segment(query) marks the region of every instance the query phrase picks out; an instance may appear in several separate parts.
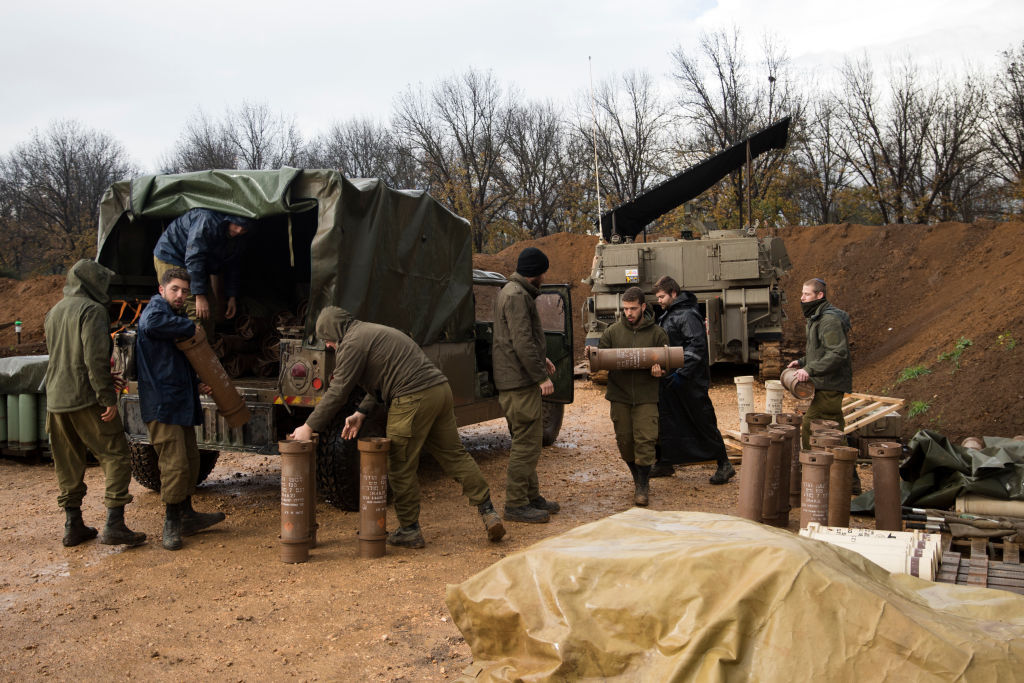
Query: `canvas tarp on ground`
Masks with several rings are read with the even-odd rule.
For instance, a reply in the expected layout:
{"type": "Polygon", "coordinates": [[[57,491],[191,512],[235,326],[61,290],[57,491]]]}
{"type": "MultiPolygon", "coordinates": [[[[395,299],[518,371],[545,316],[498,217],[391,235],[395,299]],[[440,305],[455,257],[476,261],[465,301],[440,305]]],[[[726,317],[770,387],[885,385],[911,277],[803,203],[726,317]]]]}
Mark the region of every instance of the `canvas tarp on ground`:
{"type": "Polygon", "coordinates": [[[455,622],[472,649],[474,664],[463,673],[468,679],[500,681],[578,680],[674,681],[1009,680],[1024,671],[1024,597],[1004,591],[934,583],[905,575],[892,575],[858,554],[786,531],[725,515],[691,512],[662,512],[634,509],[550,538],[500,561],[462,583],[448,586],[446,601],[455,622]]]}
{"type": "MultiPolygon", "coordinates": [[[[306,330],[307,338],[314,334],[316,316],[325,305],[339,305],[353,313],[358,319],[390,325],[408,332],[419,344],[471,338],[474,319],[472,300],[472,257],[469,225],[423,191],[395,191],[376,179],[347,179],[334,171],[285,168],[274,171],[217,170],[183,174],[146,176],[114,184],[106,191],[100,206],[97,260],[120,273],[149,264],[160,229],[152,230],[154,223],[167,223],[191,208],[207,208],[258,220],[316,211],[316,231],[310,249],[310,291],[306,330]]],[[[278,221],[282,230],[292,231],[290,221],[278,221]]]]}

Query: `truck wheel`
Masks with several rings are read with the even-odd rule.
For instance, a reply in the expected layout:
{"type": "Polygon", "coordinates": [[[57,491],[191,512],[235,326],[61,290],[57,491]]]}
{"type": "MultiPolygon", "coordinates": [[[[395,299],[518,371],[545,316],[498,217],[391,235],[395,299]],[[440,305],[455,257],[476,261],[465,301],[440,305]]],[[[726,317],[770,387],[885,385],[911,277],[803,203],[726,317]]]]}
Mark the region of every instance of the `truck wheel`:
{"type": "Polygon", "coordinates": [[[328,428],[321,434],[317,451],[317,484],[319,492],[327,502],[343,510],[355,511],[359,509],[359,462],[360,458],[356,439],[345,440],[340,437],[347,416],[351,414],[352,410],[342,410],[328,428]]]}
{"type": "Polygon", "coordinates": [[[542,433],[542,442],[543,446],[551,446],[557,439],[562,424],[564,413],[564,404],[545,401],[542,404],[543,408],[542,415],[543,424],[542,433]]]}
{"type": "MultiPolygon", "coordinates": [[[[151,490],[159,492],[161,488],[157,454],[152,445],[139,441],[129,440],[130,456],[130,465],[133,478],[140,484],[151,490]]],[[[219,457],[219,452],[210,450],[200,450],[200,463],[198,483],[203,482],[213,470],[219,457]]]]}
{"type": "Polygon", "coordinates": [[[158,465],[158,458],[155,450],[151,444],[139,441],[129,440],[130,458],[130,465],[133,478],[141,485],[156,492],[160,490],[160,475],[158,465]]]}

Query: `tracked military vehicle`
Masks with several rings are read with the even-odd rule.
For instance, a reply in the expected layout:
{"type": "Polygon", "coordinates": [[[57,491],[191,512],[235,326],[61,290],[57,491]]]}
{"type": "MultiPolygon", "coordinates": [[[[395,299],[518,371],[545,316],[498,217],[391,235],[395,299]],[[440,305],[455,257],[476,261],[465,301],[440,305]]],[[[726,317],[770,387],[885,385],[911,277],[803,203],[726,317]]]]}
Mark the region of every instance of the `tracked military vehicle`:
{"type": "Polygon", "coordinates": [[[657,218],[704,192],[728,174],[764,152],[785,147],[790,119],[786,118],[723,152],[680,173],[633,200],[603,214],[601,222],[602,240],[596,245],[592,271],[587,281],[593,292],[583,305],[582,317],[588,345],[596,346],[603,330],[618,318],[621,294],[632,285],[643,289],[650,304],[656,304],[652,285],[665,274],[675,279],[683,290],[694,292],[705,316],[711,362],[757,363],[762,379],[778,377],[781,370],[781,347],[784,295],[779,286],[779,278],[792,266],[782,240],[777,237],[757,237],[752,229],[718,230],[695,224],[679,236],[648,241],[645,228],[657,218]]]}

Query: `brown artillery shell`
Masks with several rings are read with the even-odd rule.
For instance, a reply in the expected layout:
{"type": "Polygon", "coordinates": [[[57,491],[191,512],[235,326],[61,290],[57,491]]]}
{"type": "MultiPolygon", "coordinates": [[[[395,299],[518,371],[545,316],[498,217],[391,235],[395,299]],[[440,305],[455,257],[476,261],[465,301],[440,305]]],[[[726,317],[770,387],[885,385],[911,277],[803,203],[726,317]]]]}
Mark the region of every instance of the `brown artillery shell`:
{"type": "Polygon", "coordinates": [[[248,422],[251,416],[243,398],[239,394],[207,341],[205,333],[200,326],[196,326],[196,333],[192,338],[176,341],[176,347],[183,351],[202,382],[213,388],[213,398],[220,412],[231,427],[240,427],[248,422]]]}
{"type": "Polygon", "coordinates": [[[961,443],[962,447],[976,450],[980,450],[984,448],[984,442],[980,438],[972,436],[968,436],[963,439],[961,443]]]}
{"type": "Polygon", "coordinates": [[[785,439],[784,434],[771,428],[763,434],[771,440],[766,453],[765,478],[763,489],[762,508],[761,516],[764,523],[774,525],[778,524],[778,493],[780,485],[785,439]]]}
{"type": "Polygon", "coordinates": [[[899,468],[899,461],[902,454],[902,444],[891,442],[879,442],[868,446],[868,453],[872,461],[874,488],[874,505],[877,530],[902,530],[901,499],[899,468]]]}
{"type": "Polygon", "coordinates": [[[667,346],[660,347],[624,348],[602,349],[590,347],[589,360],[591,373],[602,370],[624,370],[649,368],[658,363],[666,373],[683,367],[684,357],[684,348],[667,346]]]}
{"type": "Polygon", "coordinates": [[[795,508],[800,506],[801,465],[799,460],[800,448],[799,428],[802,424],[802,415],[794,413],[783,413],[777,416],[777,422],[781,425],[787,425],[798,428],[793,440],[789,484],[789,502],[790,508],[795,508]]]}
{"type": "Polygon", "coordinates": [[[767,430],[772,421],[772,415],[768,413],[747,413],[745,418],[748,428],[748,433],[763,433],[767,430]]]}
{"type": "Polygon", "coordinates": [[[377,558],[385,555],[387,490],[387,459],[390,446],[390,439],[379,437],[359,439],[358,444],[360,455],[360,509],[359,542],[360,558],[377,558]]]}
{"type": "Polygon", "coordinates": [[[795,376],[798,368],[785,368],[780,375],[780,380],[785,388],[797,399],[809,399],[813,397],[814,393],[814,384],[810,381],[797,381],[795,376]]]}
{"type": "Polygon", "coordinates": [[[307,508],[310,465],[308,461],[314,456],[313,441],[279,441],[279,449],[281,456],[281,561],[287,563],[300,563],[308,560],[311,540],[310,536],[309,515],[307,508]]]}
{"type": "Polygon", "coordinates": [[[813,450],[826,450],[833,447],[846,445],[845,438],[832,435],[824,435],[819,433],[815,433],[810,436],[809,442],[813,450]]]}
{"type": "Polygon", "coordinates": [[[756,522],[762,522],[763,494],[766,471],[767,452],[772,440],[766,434],[745,434],[741,436],[742,448],[742,456],[740,474],[740,488],[738,506],[738,515],[756,522]]]}
{"type": "Polygon", "coordinates": [[[830,468],[829,483],[829,498],[828,521],[829,526],[848,527],[850,515],[850,499],[854,469],[859,451],[858,449],[845,446],[835,446],[828,449],[833,455],[833,461],[830,468]]]}
{"type": "Polygon", "coordinates": [[[838,429],[839,425],[838,421],[827,419],[814,419],[810,421],[810,427],[812,434],[824,430],[833,430],[838,429]]]}
{"type": "Polygon", "coordinates": [[[802,451],[800,457],[802,465],[801,510],[800,521],[800,528],[806,528],[809,523],[816,522],[824,526],[828,521],[829,493],[829,471],[833,458],[831,453],[820,451],[802,451]]]}
{"type": "Polygon", "coordinates": [[[784,527],[788,526],[791,507],[790,502],[790,493],[794,442],[799,449],[799,436],[797,428],[791,425],[777,424],[772,427],[770,431],[781,434],[783,438],[779,476],[779,485],[777,491],[777,514],[774,522],[768,521],[777,526],[784,527]]]}

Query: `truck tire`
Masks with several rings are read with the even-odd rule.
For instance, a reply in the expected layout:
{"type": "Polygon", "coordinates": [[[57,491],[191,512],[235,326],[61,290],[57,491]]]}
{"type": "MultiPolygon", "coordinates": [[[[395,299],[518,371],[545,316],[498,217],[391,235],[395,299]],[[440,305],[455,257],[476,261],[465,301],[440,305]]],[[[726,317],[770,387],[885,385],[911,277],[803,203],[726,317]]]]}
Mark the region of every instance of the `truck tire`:
{"type": "Polygon", "coordinates": [[[564,413],[564,404],[545,401],[542,404],[543,408],[542,413],[543,428],[542,429],[542,442],[543,446],[551,446],[557,439],[563,421],[564,413]]]}
{"type": "MultiPolygon", "coordinates": [[[[129,440],[130,460],[130,465],[133,478],[140,484],[151,490],[159,492],[161,488],[157,454],[152,445],[141,441],[129,440]]],[[[219,457],[219,452],[211,450],[200,450],[200,465],[198,483],[202,483],[207,478],[214,468],[219,457]]]]}
{"type": "Polygon", "coordinates": [[[359,510],[359,463],[360,457],[357,444],[358,439],[342,440],[341,433],[347,416],[351,414],[352,410],[342,410],[325,431],[320,436],[317,452],[317,481],[318,491],[325,501],[343,510],[354,511],[359,510]]]}

